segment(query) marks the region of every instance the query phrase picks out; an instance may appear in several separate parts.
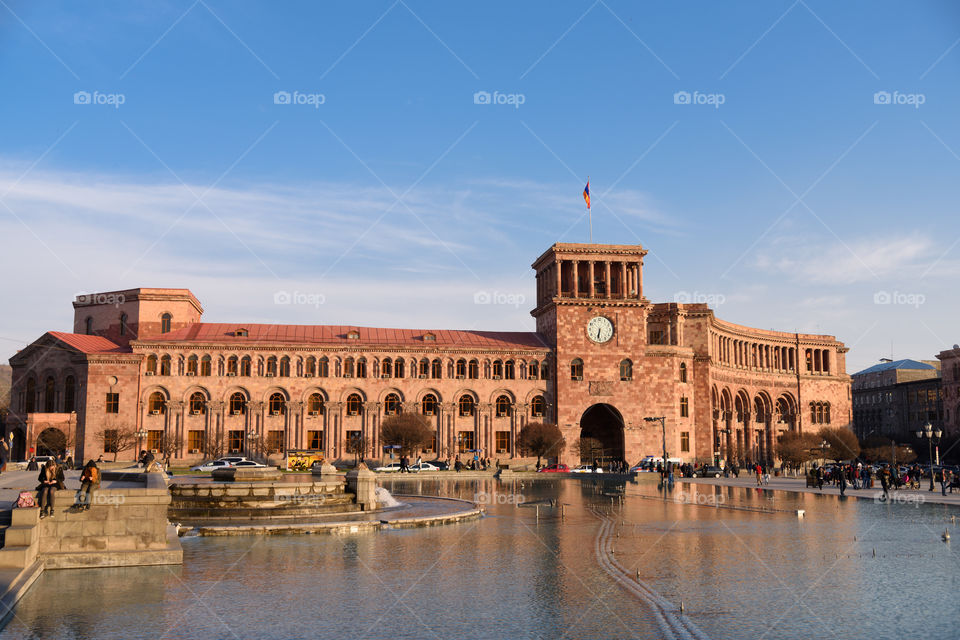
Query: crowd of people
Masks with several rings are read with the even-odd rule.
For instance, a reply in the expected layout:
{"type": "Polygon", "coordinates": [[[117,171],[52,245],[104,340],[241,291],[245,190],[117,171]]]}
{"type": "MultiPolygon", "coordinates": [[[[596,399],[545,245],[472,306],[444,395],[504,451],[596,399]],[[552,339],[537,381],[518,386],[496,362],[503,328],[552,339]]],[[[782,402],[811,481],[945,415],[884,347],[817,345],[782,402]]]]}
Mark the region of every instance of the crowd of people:
{"type": "MultiPolygon", "coordinates": [[[[824,484],[835,485],[843,496],[848,487],[855,489],[872,489],[879,483],[885,497],[889,496],[889,489],[913,488],[918,490],[921,486],[921,480],[931,476],[918,465],[902,468],[893,467],[886,463],[875,469],[869,465],[848,463],[830,466],[817,466],[811,471],[809,480],[822,491],[824,484]]],[[[955,489],[960,488],[960,478],[951,470],[942,467],[932,471],[934,482],[939,483],[941,494],[953,493],[955,489]]]]}

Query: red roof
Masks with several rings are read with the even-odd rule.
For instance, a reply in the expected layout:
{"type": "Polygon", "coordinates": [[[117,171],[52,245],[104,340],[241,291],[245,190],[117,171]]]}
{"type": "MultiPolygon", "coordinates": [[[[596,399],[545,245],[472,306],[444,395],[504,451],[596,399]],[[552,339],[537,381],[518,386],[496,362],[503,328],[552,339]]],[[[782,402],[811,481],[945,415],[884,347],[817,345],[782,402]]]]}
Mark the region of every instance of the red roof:
{"type": "Polygon", "coordinates": [[[146,342],[226,342],[239,344],[280,343],[331,345],[419,346],[432,345],[447,347],[529,349],[544,349],[549,347],[536,332],[504,332],[449,330],[424,330],[325,325],[300,325],[196,323],[158,337],[143,340],[146,342]],[[246,329],[247,336],[236,336],[237,329],[246,329]],[[351,339],[347,337],[349,332],[356,332],[359,338],[351,339]],[[423,339],[430,334],[436,337],[434,341],[423,339]]]}
{"type": "Polygon", "coordinates": [[[50,331],[46,334],[84,353],[94,353],[127,352],[130,350],[124,348],[109,340],[101,336],[50,331]]]}

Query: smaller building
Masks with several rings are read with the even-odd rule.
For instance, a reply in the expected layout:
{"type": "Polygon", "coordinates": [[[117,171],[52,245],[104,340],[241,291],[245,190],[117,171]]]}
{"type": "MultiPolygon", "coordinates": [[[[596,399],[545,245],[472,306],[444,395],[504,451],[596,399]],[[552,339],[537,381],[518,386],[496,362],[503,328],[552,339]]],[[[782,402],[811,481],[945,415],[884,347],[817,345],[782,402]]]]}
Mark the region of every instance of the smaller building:
{"type": "Polygon", "coordinates": [[[960,434],[960,345],[954,344],[952,349],[942,351],[936,356],[941,363],[942,377],[942,389],[944,413],[943,427],[945,434],[952,435],[960,434]]]}
{"type": "Polygon", "coordinates": [[[909,439],[928,422],[936,428],[943,428],[944,416],[939,361],[902,359],[894,361],[887,360],[852,375],[853,422],[855,434],[861,439],[873,436],[882,436],[900,441],[909,439]]]}

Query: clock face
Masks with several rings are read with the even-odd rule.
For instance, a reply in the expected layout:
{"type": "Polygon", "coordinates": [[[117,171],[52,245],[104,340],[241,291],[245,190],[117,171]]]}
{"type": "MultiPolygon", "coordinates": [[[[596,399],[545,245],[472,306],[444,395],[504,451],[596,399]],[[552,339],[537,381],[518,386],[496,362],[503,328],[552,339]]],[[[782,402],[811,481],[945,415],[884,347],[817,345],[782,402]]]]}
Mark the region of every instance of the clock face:
{"type": "Polygon", "coordinates": [[[589,339],[597,343],[604,343],[610,340],[613,336],[614,327],[612,322],[608,318],[601,316],[597,316],[589,320],[587,327],[587,334],[589,339]]]}

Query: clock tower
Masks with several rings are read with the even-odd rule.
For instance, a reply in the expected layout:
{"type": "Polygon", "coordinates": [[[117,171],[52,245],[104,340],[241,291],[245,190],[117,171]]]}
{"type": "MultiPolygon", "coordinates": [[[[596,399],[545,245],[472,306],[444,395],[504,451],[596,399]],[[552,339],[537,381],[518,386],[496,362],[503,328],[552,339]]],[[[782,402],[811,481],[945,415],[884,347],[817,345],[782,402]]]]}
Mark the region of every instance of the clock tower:
{"type": "Polygon", "coordinates": [[[631,458],[648,443],[640,441],[645,407],[650,412],[655,410],[645,397],[648,393],[641,383],[647,344],[647,318],[651,304],[643,295],[642,266],[647,251],[639,245],[612,245],[559,243],[550,248],[533,263],[537,284],[537,306],[531,313],[536,319],[538,331],[554,348],[555,363],[550,390],[554,406],[553,414],[567,441],[567,459],[577,459],[568,451],[581,438],[591,446],[592,455],[582,454],[583,459],[598,458],[636,462],[631,458]]]}

